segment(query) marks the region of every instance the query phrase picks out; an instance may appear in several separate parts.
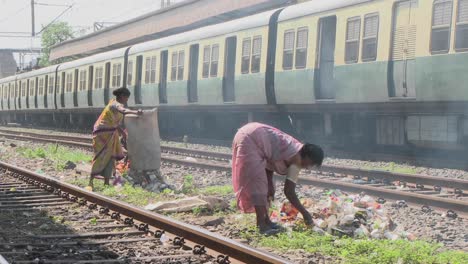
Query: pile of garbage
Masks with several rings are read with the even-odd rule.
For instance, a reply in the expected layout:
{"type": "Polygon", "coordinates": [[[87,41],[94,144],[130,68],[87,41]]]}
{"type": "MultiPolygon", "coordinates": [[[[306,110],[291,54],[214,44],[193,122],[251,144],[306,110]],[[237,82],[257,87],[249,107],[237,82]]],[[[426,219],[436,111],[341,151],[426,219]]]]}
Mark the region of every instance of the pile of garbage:
{"type": "MultiPolygon", "coordinates": [[[[306,209],[312,213],[314,225],[313,230],[323,234],[328,233],[333,235],[360,238],[386,239],[395,240],[401,238],[411,240],[415,239],[414,235],[405,231],[394,223],[390,216],[386,214],[385,201],[381,200],[377,201],[365,194],[348,194],[338,190],[333,190],[325,193],[324,197],[318,203],[314,203],[311,199],[305,199],[301,201],[306,209]]],[[[281,205],[280,210],[272,212],[271,217],[272,221],[281,223],[285,226],[293,226],[302,216],[289,202],[285,202],[281,205]]]]}

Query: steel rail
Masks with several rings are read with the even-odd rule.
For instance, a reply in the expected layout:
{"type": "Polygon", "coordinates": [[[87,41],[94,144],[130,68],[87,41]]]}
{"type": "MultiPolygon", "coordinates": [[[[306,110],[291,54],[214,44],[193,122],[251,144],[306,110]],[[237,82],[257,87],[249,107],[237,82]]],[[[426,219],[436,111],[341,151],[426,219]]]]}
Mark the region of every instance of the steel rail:
{"type": "MultiPolygon", "coordinates": [[[[399,200],[403,200],[414,203],[438,208],[444,210],[455,210],[464,215],[468,215],[468,201],[451,199],[402,191],[392,190],[359,184],[349,183],[333,180],[329,180],[310,177],[300,177],[300,182],[307,184],[325,188],[330,188],[339,189],[352,192],[363,192],[387,199],[399,200]]],[[[206,169],[230,172],[232,168],[227,164],[216,164],[184,160],[167,157],[161,157],[162,161],[190,167],[197,167],[206,169]]],[[[24,136],[12,135],[7,134],[6,137],[33,140],[64,144],[77,147],[75,146],[91,149],[93,144],[77,142],[29,137],[24,136]]],[[[442,178],[441,181],[446,181],[447,179],[442,178]]],[[[369,175],[373,171],[368,171],[369,175]]],[[[378,177],[383,177],[383,173],[378,177]]],[[[372,175],[368,177],[376,178],[372,175]]]]}
{"type": "Polygon", "coordinates": [[[0,161],[0,167],[13,173],[24,176],[67,193],[86,200],[97,205],[122,214],[157,228],[178,236],[226,255],[233,259],[247,263],[290,263],[290,262],[275,255],[256,249],[206,230],[165,216],[141,209],[127,203],[115,200],[96,193],[87,191],[71,184],[65,183],[51,177],[43,175],[6,163],[0,161]]]}

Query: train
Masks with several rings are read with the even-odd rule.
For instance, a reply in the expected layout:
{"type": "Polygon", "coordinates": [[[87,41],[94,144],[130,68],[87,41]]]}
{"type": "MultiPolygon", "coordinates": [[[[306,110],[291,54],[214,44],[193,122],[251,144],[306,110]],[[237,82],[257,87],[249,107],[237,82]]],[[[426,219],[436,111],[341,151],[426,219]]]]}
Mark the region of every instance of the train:
{"type": "Polygon", "coordinates": [[[380,148],[445,150],[465,153],[468,149],[468,0],[329,0],[306,2],[188,31],[29,72],[0,79],[0,119],[2,123],[54,124],[58,126],[92,127],[95,118],[111,98],[113,89],[125,86],[133,92],[127,106],[134,108],[159,108],[161,134],[176,137],[186,135],[194,137],[229,139],[242,124],[253,121],[265,122],[293,132],[301,139],[341,147],[347,146],[380,148]]]}

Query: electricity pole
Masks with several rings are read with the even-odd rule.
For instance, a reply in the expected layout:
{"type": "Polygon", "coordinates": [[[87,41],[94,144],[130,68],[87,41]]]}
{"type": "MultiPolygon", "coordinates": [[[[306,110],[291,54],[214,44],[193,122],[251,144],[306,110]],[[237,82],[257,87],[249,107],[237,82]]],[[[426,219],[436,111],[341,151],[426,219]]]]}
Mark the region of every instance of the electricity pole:
{"type": "Polygon", "coordinates": [[[31,0],[31,11],[32,27],[32,35],[34,38],[35,34],[35,18],[34,3],[35,5],[34,0],[31,0]]]}

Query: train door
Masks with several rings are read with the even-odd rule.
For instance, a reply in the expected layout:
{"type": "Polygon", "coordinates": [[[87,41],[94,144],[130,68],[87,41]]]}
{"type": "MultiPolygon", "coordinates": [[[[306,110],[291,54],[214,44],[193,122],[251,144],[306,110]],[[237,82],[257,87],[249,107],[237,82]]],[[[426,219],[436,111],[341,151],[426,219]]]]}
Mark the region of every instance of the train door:
{"type": "Polygon", "coordinates": [[[88,97],[88,106],[92,107],[93,105],[92,97],[93,89],[94,70],[94,68],[93,66],[89,66],[88,71],[88,86],[87,84],[88,89],[87,93],[88,97]]]}
{"type": "Polygon", "coordinates": [[[105,77],[104,84],[104,105],[107,105],[110,99],[110,94],[109,90],[110,82],[110,75],[111,63],[109,62],[108,61],[105,65],[105,72],[104,79],[105,77]]]}
{"type": "Polygon", "coordinates": [[[63,72],[60,74],[62,75],[61,78],[60,93],[61,107],[64,108],[65,108],[65,93],[64,95],[65,88],[66,78],[65,80],[66,74],[67,73],[63,72]]]}
{"type": "Polygon", "coordinates": [[[79,74],[79,70],[77,69],[76,68],[74,74],[73,91],[73,101],[74,107],[78,107],[78,92],[79,74]]]}
{"type": "Polygon", "coordinates": [[[199,44],[194,44],[190,46],[190,52],[189,67],[188,90],[187,92],[188,96],[188,102],[191,103],[198,102],[198,98],[197,81],[198,77],[199,51],[199,44]]]}
{"type": "Polygon", "coordinates": [[[44,82],[43,97],[43,102],[44,108],[48,108],[47,99],[49,83],[49,76],[47,75],[46,74],[44,82]]]}
{"type": "Polygon", "coordinates": [[[138,55],[136,59],[136,66],[135,93],[135,104],[142,104],[141,88],[142,76],[143,57],[142,55],[138,55]]]}
{"type": "Polygon", "coordinates": [[[19,87],[19,82],[17,81],[16,80],[14,84],[15,90],[14,94],[15,98],[14,96],[15,104],[15,108],[16,110],[20,109],[20,104],[19,87]]]}
{"type": "Polygon", "coordinates": [[[17,85],[17,93],[16,91],[17,99],[17,105],[18,105],[17,109],[21,109],[22,108],[21,105],[21,95],[22,81],[18,81],[16,85],[17,85]]]}
{"type": "Polygon", "coordinates": [[[227,37],[225,43],[225,56],[224,54],[225,62],[223,80],[223,102],[235,102],[235,72],[236,54],[237,36],[227,37]]]}
{"type": "Polygon", "coordinates": [[[316,99],[320,100],[327,99],[335,99],[334,78],[334,67],[336,36],[336,27],[337,21],[336,16],[331,16],[329,17],[320,18],[318,29],[318,38],[316,65],[316,69],[314,78],[316,99]]]}
{"type": "Polygon", "coordinates": [[[169,51],[165,50],[161,52],[160,57],[160,73],[159,78],[160,76],[159,85],[159,103],[162,104],[166,104],[167,102],[167,78],[168,56],[168,52],[169,51]]]}
{"type": "Polygon", "coordinates": [[[415,10],[418,4],[417,0],[409,0],[396,3],[393,10],[393,16],[392,37],[391,50],[388,75],[389,81],[389,96],[398,98],[407,97],[415,97],[415,59],[416,37],[416,31],[415,10]]]}

